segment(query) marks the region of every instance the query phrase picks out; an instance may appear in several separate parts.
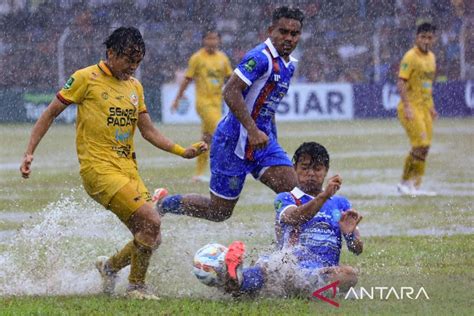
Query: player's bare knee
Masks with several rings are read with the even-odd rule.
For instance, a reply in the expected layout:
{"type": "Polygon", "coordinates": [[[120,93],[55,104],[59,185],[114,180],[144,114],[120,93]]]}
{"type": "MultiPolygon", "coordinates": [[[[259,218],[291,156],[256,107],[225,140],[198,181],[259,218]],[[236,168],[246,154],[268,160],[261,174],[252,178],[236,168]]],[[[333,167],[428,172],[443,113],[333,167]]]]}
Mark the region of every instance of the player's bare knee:
{"type": "Polygon", "coordinates": [[[418,160],[425,160],[428,152],[429,147],[425,147],[419,146],[421,147],[413,147],[410,154],[412,155],[412,157],[418,160]]]}
{"type": "Polygon", "coordinates": [[[358,270],[350,266],[341,266],[340,269],[340,276],[341,280],[340,287],[341,290],[346,292],[347,291],[352,287],[356,285],[358,281],[358,270]]]}

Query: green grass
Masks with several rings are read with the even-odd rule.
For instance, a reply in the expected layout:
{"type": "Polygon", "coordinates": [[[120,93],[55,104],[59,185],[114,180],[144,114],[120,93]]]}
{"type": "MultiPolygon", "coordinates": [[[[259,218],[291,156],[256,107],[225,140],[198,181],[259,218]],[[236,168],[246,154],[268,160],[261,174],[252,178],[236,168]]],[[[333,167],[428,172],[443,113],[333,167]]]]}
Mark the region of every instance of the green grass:
{"type": "MultiPolygon", "coordinates": [[[[323,302],[305,299],[261,298],[257,300],[228,298],[200,284],[190,273],[190,261],[194,252],[207,242],[216,241],[224,244],[236,239],[245,240],[249,249],[249,261],[271,248],[273,225],[272,192],[249,177],[232,219],[224,223],[212,223],[196,219],[168,216],[163,219],[163,244],[153,258],[149,273],[149,282],[163,298],[160,302],[138,302],[98,295],[98,282],[90,263],[98,255],[111,253],[129,240],[130,235],[120,222],[86,196],[81,186],[74,146],[74,126],[55,124],[36,151],[31,180],[22,180],[17,169],[32,125],[1,125],[2,145],[0,157],[0,286],[0,315],[193,315],[197,314],[266,315],[342,314],[397,315],[403,314],[472,315],[472,287],[474,283],[474,209],[473,205],[474,185],[474,128],[472,119],[443,119],[435,124],[435,135],[426,170],[425,186],[440,192],[438,197],[413,199],[396,196],[395,185],[399,179],[404,158],[409,146],[402,129],[395,120],[377,120],[346,122],[316,122],[296,124],[280,124],[279,135],[283,146],[291,154],[302,141],[314,140],[326,145],[331,155],[331,173],[340,173],[344,181],[341,191],[364,216],[360,226],[365,242],[364,254],[356,257],[344,250],[340,261],[354,266],[360,270],[359,285],[367,288],[375,286],[424,288],[431,299],[347,300],[338,298],[341,307],[337,308],[323,302]],[[2,261],[4,256],[11,258],[6,263],[2,261]],[[34,293],[49,293],[37,297],[34,293]]],[[[193,192],[207,194],[207,186],[189,182],[195,163],[158,151],[137,136],[136,144],[141,175],[148,187],[166,186],[173,192],[193,192]]],[[[182,144],[193,143],[199,134],[199,126],[159,126],[163,133],[182,144]]],[[[123,292],[125,281],[121,282],[118,292],[123,292]]]]}

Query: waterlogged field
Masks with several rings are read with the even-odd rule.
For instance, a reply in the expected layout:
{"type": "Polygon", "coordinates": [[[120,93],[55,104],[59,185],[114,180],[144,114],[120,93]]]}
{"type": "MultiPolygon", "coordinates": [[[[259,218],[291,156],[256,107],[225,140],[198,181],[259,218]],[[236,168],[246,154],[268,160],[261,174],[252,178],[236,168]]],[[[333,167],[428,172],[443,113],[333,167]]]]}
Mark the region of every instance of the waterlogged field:
{"type": "MultiPolygon", "coordinates": [[[[413,198],[397,196],[396,187],[409,145],[401,127],[393,120],[342,122],[319,122],[278,125],[281,143],[291,154],[302,141],[318,141],[328,148],[332,158],[330,174],[339,173],[345,179],[340,194],[347,196],[364,217],[359,227],[366,243],[364,252],[359,258],[344,250],[340,261],[357,267],[360,272],[359,283],[352,298],[336,297],[338,308],[320,300],[271,297],[282,287],[277,282],[265,290],[269,297],[255,299],[232,299],[200,284],[191,273],[192,257],[195,251],[208,242],[227,244],[236,239],[246,242],[249,250],[247,262],[257,259],[258,255],[272,250],[273,228],[272,192],[249,177],[233,217],[224,223],[213,223],[196,219],[167,215],[163,220],[163,244],[153,258],[149,274],[149,283],[163,299],[158,302],[129,301],[121,297],[110,298],[100,295],[100,279],[92,264],[98,255],[109,255],[123,246],[131,237],[119,220],[88,197],[81,186],[74,144],[74,127],[70,125],[54,125],[38,149],[35,157],[31,179],[25,181],[19,176],[18,167],[32,125],[1,125],[0,170],[0,315],[39,314],[49,315],[63,314],[105,315],[214,314],[352,314],[391,315],[398,314],[465,315],[472,314],[472,289],[474,285],[474,169],[474,119],[443,119],[436,123],[434,142],[428,161],[424,189],[438,191],[438,196],[413,198]],[[362,288],[373,295],[360,297],[362,288]],[[411,292],[407,288],[413,288],[412,300],[406,294],[411,292]],[[421,288],[426,292],[415,299],[421,288]]],[[[195,163],[155,149],[137,136],[137,152],[141,175],[149,189],[164,185],[173,193],[193,192],[207,194],[207,185],[190,182],[195,163]]],[[[181,144],[190,144],[199,138],[199,126],[160,126],[162,131],[181,144]]],[[[124,294],[128,269],[121,274],[118,293],[124,294]]]]}

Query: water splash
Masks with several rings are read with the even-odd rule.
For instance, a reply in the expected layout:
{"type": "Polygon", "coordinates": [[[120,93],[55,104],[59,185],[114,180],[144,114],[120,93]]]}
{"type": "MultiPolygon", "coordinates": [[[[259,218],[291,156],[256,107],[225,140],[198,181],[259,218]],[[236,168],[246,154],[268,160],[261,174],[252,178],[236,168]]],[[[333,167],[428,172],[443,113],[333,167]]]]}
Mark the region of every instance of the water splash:
{"type": "Polygon", "coordinates": [[[36,217],[39,220],[26,223],[17,231],[6,244],[6,250],[0,254],[0,295],[58,295],[95,293],[99,291],[100,283],[96,271],[92,270],[94,258],[108,248],[110,253],[114,244],[120,244],[120,241],[127,238],[127,231],[116,224],[113,216],[90,200],[76,199],[74,190],[70,196],[62,197],[60,201],[48,204],[36,217]],[[104,240],[111,241],[105,244],[104,240]]]}
{"type": "MultiPolygon", "coordinates": [[[[17,229],[0,241],[0,296],[23,295],[54,295],[95,294],[100,293],[100,277],[94,267],[94,262],[97,256],[102,255],[110,256],[123,247],[132,237],[131,233],[112,213],[85,196],[82,190],[61,197],[60,201],[52,202],[17,229]]],[[[179,216],[166,216],[162,222],[162,244],[152,258],[147,277],[148,284],[161,296],[180,297],[222,298],[224,296],[218,290],[204,286],[192,274],[192,259],[196,250],[203,245],[213,241],[227,245],[235,239],[247,240],[250,235],[252,240],[248,247],[253,249],[250,253],[270,243],[273,232],[272,213],[253,216],[258,221],[242,221],[243,214],[237,214],[226,223],[217,223],[179,216]]],[[[117,291],[120,295],[125,290],[129,268],[120,271],[117,291]]]]}

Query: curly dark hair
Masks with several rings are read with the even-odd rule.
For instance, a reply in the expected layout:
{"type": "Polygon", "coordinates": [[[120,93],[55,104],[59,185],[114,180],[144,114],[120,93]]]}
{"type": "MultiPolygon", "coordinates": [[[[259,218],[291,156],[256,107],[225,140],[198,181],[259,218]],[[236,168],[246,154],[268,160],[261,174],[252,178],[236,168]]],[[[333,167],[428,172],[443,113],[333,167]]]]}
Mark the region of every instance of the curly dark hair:
{"type": "Polygon", "coordinates": [[[294,19],[300,22],[302,27],[304,18],[304,13],[298,8],[289,7],[285,6],[281,6],[274,10],[272,16],[272,23],[275,24],[279,20],[282,18],[294,19]]]}
{"type": "Polygon", "coordinates": [[[305,142],[299,146],[295,152],[293,156],[292,161],[295,166],[303,155],[307,155],[311,157],[311,163],[317,165],[322,165],[329,169],[329,165],[330,159],[329,154],[325,147],[319,143],[313,142],[305,142]]]}
{"type": "Polygon", "coordinates": [[[421,23],[423,24],[418,25],[416,34],[427,32],[430,32],[435,33],[436,29],[436,26],[428,22],[421,23]]]}
{"type": "Polygon", "coordinates": [[[113,31],[103,43],[107,49],[111,49],[119,55],[137,56],[138,55],[145,56],[145,43],[142,36],[140,32],[137,28],[133,27],[119,27],[113,31]]]}

